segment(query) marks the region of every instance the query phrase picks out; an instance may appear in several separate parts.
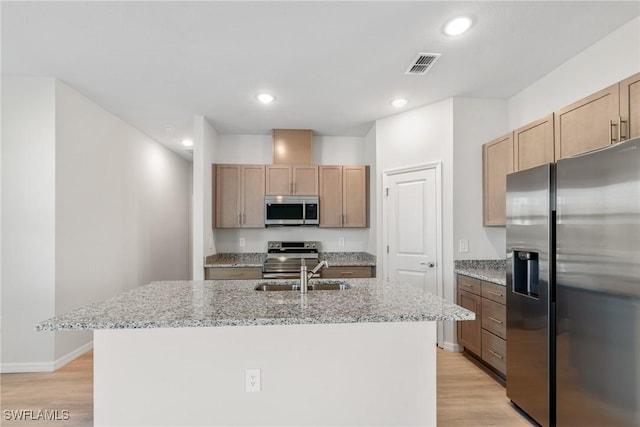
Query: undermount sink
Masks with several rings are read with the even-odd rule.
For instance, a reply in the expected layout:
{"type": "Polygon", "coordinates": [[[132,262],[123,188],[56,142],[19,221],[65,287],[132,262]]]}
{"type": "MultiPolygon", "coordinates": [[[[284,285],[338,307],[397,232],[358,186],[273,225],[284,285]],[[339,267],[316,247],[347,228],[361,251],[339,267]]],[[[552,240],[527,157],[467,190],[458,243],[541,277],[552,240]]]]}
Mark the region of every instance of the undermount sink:
{"type": "MultiPolygon", "coordinates": [[[[308,285],[308,291],[323,290],[346,290],[352,288],[346,281],[326,280],[312,280],[308,285]]],[[[297,282],[288,282],[284,283],[280,282],[268,282],[259,284],[255,288],[255,290],[260,291],[300,291],[300,284],[297,282]]]]}

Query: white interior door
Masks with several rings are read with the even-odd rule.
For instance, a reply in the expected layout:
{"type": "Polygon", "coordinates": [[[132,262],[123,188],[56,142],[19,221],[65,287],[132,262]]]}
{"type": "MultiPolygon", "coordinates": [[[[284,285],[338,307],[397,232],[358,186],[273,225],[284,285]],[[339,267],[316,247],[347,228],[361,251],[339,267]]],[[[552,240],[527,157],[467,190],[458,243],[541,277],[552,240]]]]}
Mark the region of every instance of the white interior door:
{"type": "Polygon", "coordinates": [[[388,279],[407,283],[441,296],[438,271],[438,213],[439,205],[438,176],[439,168],[435,167],[400,173],[387,174],[386,209],[386,224],[388,252],[388,266],[386,273],[388,279]]]}

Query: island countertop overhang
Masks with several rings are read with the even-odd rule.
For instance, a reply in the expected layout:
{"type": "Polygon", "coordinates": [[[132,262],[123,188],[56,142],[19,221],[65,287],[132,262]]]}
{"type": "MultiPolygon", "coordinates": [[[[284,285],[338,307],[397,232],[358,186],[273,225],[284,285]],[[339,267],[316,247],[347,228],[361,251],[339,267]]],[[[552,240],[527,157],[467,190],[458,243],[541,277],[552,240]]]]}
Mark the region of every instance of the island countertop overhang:
{"type": "Polygon", "coordinates": [[[266,280],[226,281],[168,281],[154,282],[113,297],[103,302],[90,305],[36,324],[36,329],[42,331],[68,330],[165,328],[310,324],[360,323],[381,322],[410,322],[452,320],[474,320],[472,312],[427,292],[422,291],[407,284],[386,282],[379,279],[349,279],[351,289],[340,291],[312,291],[303,295],[296,291],[264,292],[255,291],[254,288],[266,280]]]}

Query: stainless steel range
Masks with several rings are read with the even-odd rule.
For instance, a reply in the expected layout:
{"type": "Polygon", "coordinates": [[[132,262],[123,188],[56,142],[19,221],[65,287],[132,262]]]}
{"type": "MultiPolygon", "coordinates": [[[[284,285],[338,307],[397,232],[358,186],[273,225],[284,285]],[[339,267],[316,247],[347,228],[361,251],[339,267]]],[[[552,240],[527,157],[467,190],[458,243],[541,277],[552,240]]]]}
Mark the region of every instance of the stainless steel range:
{"type": "MultiPolygon", "coordinates": [[[[309,266],[316,265],[319,261],[320,242],[312,241],[292,241],[288,242],[274,241],[269,241],[267,247],[267,258],[263,265],[263,278],[280,279],[284,279],[299,278],[303,258],[309,266]]],[[[319,273],[315,273],[313,277],[319,277],[319,273]]]]}

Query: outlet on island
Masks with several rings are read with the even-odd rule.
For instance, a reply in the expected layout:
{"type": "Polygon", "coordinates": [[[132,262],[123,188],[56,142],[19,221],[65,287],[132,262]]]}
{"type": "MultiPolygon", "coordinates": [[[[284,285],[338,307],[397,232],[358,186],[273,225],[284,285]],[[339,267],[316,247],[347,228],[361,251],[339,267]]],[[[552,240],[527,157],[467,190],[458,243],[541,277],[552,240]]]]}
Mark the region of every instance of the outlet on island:
{"type": "Polygon", "coordinates": [[[261,392],[261,369],[246,369],[245,374],[245,392],[261,392]]]}

